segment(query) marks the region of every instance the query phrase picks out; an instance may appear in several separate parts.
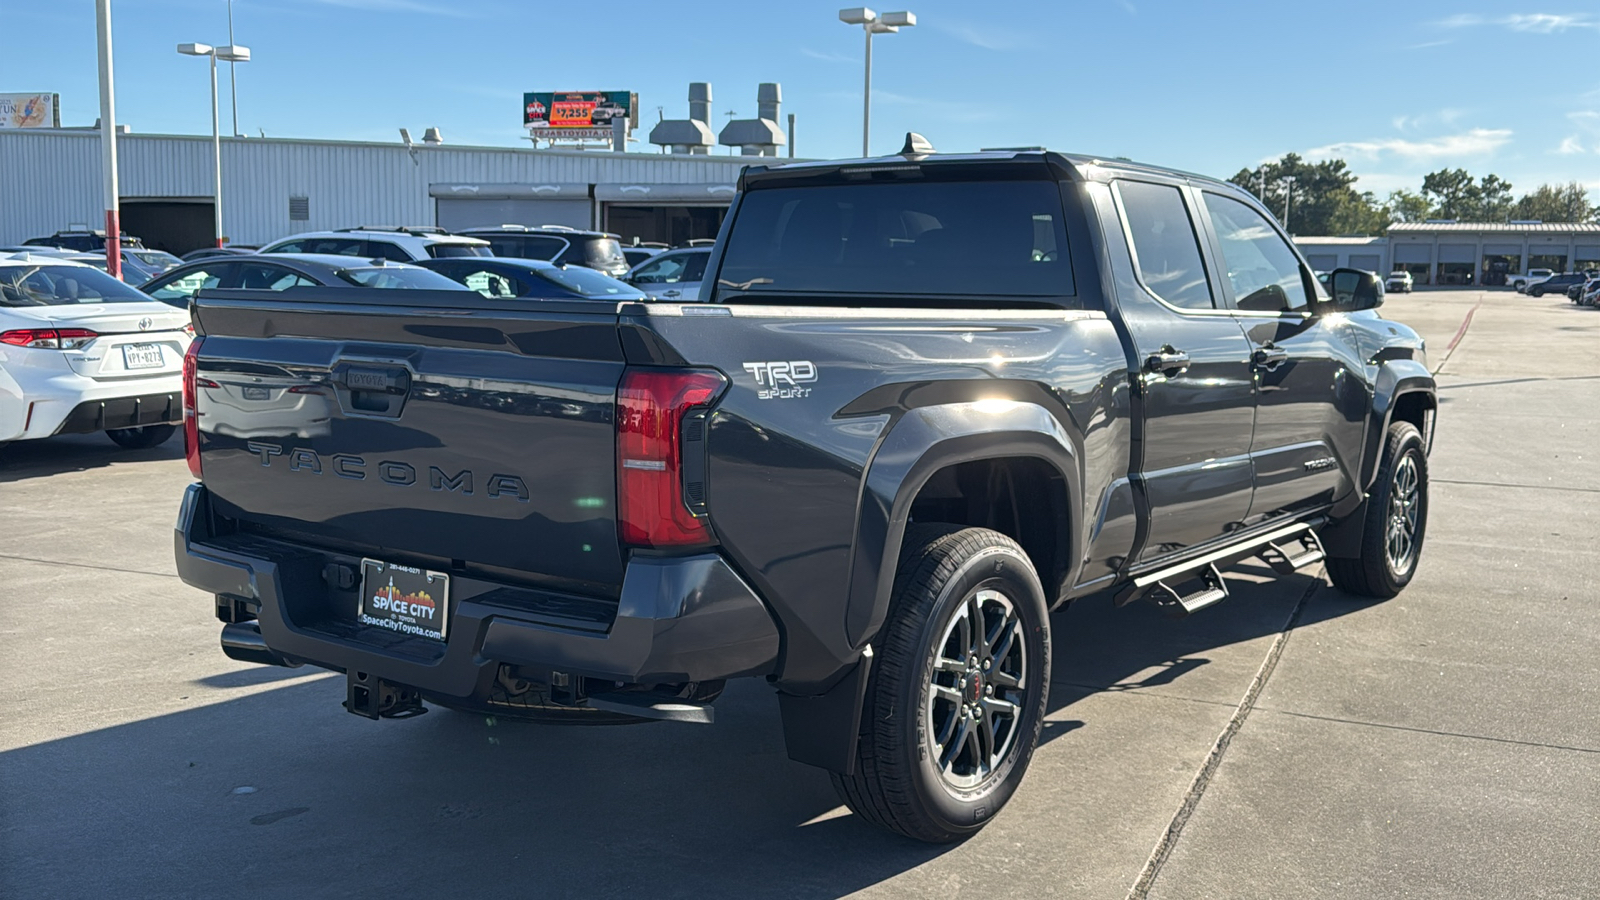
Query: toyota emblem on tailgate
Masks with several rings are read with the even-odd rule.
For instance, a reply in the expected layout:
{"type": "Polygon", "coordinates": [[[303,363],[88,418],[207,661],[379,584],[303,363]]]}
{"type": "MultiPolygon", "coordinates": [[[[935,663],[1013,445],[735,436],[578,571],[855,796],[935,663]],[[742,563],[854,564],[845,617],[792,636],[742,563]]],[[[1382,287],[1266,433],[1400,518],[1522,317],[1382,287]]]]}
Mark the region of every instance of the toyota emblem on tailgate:
{"type": "Polygon", "coordinates": [[[138,326],[141,331],[148,330],[154,324],[152,318],[148,317],[143,317],[138,322],[138,326]]]}

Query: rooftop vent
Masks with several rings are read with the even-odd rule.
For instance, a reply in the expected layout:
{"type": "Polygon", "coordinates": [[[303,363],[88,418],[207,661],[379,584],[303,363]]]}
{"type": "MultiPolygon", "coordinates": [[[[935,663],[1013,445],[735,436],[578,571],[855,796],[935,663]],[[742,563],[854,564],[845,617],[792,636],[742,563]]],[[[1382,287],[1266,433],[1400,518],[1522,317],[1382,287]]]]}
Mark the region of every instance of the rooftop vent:
{"type": "Polygon", "coordinates": [[[777,148],[786,144],[786,139],[778,122],[781,104],[781,86],[776,83],[761,83],[758,87],[758,117],[754,119],[731,120],[719,135],[719,143],[725,146],[740,147],[743,156],[777,156],[777,148]]]}
{"type": "Polygon", "coordinates": [[[690,83],[688,92],[689,118],[684,120],[663,120],[652,129],[649,136],[650,143],[666,148],[672,153],[706,155],[715,143],[709,124],[712,96],[710,83],[690,83]]]}

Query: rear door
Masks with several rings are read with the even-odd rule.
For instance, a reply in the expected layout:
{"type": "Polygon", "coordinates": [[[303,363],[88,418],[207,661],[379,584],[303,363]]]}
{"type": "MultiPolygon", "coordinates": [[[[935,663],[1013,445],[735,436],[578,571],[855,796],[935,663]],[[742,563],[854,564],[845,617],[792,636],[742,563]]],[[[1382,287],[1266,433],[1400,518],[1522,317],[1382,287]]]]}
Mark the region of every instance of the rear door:
{"type": "Polygon", "coordinates": [[[198,421],[203,478],[220,511],[256,533],[346,549],[376,559],[443,569],[466,568],[594,594],[615,593],[623,571],[616,526],[615,397],[624,366],[614,303],[505,304],[465,291],[304,289],[292,300],[267,292],[223,292],[198,299],[195,314],[204,338],[198,358],[198,421]]]}
{"type": "Polygon", "coordinates": [[[1122,179],[1112,183],[1113,210],[1106,220],[1123,247],[1112,249],[1112,266],[1117,278],[1116,301],[1133,340],[1141,368],[1137,377],[1143,413],[1143,436],[1135,466],[1144,481],[1149,505],[1149,532],[1138,559],[1150,559],[1221,536],[1244,520],[1251,502],[1252,472],[1249,456],[1254,407],[1248,344],[1237,322],[1224,307],[1216,273],[1208,271],[1193,218],[1194,195],[1182,184],[1122,179]]]}
{"type": "Polygon", "coordinates": [[[1256,488],[1248,519],[1251,523],[1328,503],[1352,490],[1359,469],[1370,398],[1362,375],[1365,365],[1357,351],[1347,316],[1318,309],[1314,280],[1286,238],[1269,218],[1240,200],[1208,190],[1200,192],[1223,277],[1218,281],[1230,305],[1236,308],[1250,346],[1249,377],[1254,386],[1255,423],[1250,448],[1256,488]]]}

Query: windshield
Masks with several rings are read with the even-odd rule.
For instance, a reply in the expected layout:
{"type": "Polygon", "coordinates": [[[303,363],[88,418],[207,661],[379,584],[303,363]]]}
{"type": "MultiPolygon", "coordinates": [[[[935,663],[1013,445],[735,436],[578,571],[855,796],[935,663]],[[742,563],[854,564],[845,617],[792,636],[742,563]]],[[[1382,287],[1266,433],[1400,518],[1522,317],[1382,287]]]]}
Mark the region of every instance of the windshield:
{"type": "Polygon", "coordinates": [[[584,297],[615,299],[645,299],[647,295],[630,285],[592,269],[573,266],[561,268],[543,268],[530,270],[530,274],[584,297]]]}
{"type": "Polygon", "coordinates": [[[87,303],[152,302],[150,297],[99,270],[83,266],[44,265],[35,267],[23,266],[0,266],[0,305],[15,307],[26,306],[48,306],[87,303]]]}
{"type": "Polygon", "coordinates": [[[762,302],[761,294],[780,295],[789,303],[808,295],[855,295],[900,296],[899,305],[930,303],[947,306],[954,297],[1035,298],[1058,304],[1075,293],[1057,186],[1048,181],[928,182],[916,181],[752,190],[743,197],[736,212],[716,287],[715,302],[762,302]]]}
{"type": "Polygon", "coordinates": [[[588,265],[608,267],[627,266],[627,262],[622,250],[621,244],[615,238],[605,237],[600,237],[587,240],[585,248],[585,260],[588,265]]]}
{"type": "Polygon", "coordinates": [[[155,267],[163,271],[181,264],[182,260],[172,254],[162,251],[140,250],[131,252],[125,254],[149,266],[155,267]]]}
{"type": "Polygon", "coordinates": [[[340,278],[351,284],[359,286],[386,289],[463,290],[463,285],[430,270],[415,267],[385,266],[379,267],[341,269],[337,274],[340,278]]]}
{"type": "Polygon", "coordinates": [[[427,252],[434,258],[480,257],[493,255],[491,248],[487,245],[478,245],[443,243],[435,243],[427,246],[427,252]]]}

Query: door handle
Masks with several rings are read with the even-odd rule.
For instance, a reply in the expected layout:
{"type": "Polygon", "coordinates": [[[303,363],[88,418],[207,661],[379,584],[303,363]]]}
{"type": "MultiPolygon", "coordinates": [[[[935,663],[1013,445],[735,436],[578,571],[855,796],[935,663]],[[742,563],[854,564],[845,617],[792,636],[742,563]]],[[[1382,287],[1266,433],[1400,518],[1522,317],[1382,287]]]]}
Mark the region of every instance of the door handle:
{"type": "Polygon", "coordinates": [[[1185,352],[1175,349],[1169,344],[1162,347],[1158,351],[1147,358],[1145,366],[1148,370],[1169,376],[1178,374],[1186,370],[1191,362],[1190,356],[1185,352]]]}
{"type": "Polygon", "coordinates": [[[663,292],[662,295],[664,297],[676,297],[681,296],[681,291],[676,289],[663,292]]]}
{"type": "Polygon", "coordinates": [[[1271,370],[1289,360],[1289,352],[1285,349],[1277,346],[1269,342],[1258,348],[1254,353],[1252,359],[1254,365],[1260,368],[1271,370]]]}

